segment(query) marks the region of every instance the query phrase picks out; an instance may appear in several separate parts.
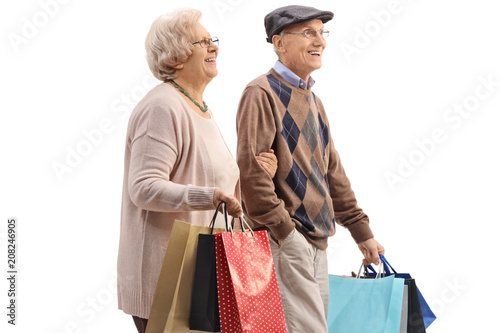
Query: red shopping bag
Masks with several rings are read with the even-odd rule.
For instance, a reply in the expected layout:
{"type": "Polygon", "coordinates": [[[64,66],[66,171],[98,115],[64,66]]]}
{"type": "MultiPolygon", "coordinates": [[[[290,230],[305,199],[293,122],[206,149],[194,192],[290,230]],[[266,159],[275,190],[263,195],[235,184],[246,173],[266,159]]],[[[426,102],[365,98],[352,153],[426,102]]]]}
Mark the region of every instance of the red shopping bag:
{"type": "Polygon", "coordinates": [[[255,232],[221,232],[216,234],[216,256],[218,295],[221,329],[221,333],[283,333],[287,332],[278,284],[268,238],[266,230],[255,232]]]}

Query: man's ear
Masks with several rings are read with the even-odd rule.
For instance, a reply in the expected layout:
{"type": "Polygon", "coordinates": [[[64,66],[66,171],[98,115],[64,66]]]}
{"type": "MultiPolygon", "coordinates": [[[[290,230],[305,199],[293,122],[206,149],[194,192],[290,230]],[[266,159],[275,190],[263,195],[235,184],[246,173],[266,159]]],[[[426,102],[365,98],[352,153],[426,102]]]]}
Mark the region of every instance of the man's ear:
{"type": "Polygon", "coordinates": [[[283,37],[283,36],[278,35],[275,35],[272,37],[272,41],[274,46],[279,53],[283,53],[286,49],[285,48],[283,37]]]}

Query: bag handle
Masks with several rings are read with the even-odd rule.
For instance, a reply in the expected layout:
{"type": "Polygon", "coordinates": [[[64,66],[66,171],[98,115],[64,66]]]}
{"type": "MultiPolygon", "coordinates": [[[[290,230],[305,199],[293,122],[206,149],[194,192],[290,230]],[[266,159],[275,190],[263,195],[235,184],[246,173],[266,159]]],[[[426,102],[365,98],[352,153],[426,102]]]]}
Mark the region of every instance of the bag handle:
{"type": "Polygon", "coordinates": [[[385,265],[381,259],[380,262],[378,266],[378,272],[370,265],[367,266],[362,263],[358,271],[358,273],[356,277],[356,279],[360,279],[362,269],[365,268],[365,276],[367,276],[366,271],[367,273],[367,268],[373,271],[373,273],[376,273],[376,275],[375,279],[381,278],[382,276],[382,267],[385,265]]]}
{"type": "Polygon", "coordinates": [[[218,204],[212,219],[209,225],[210,228],[211,226],[211,234],[213,234],[214,233],[215,221],[219,212],[221,205],[223,206],[223,212],[225,223],[225,230],[228,231],[228,218],[227,213],[226,204],[224,201],[220,201],[218,204]]]}
{"type": "MultiPolygon", "coordinates": [[[[239,218],[238,216],[239,223],[240,221],[240,226],[243,232],[252,231],[252,230],[246,220],[241,216],[239,218]],[[248,229],[249,230],[245,230],[245,224],[248,229]]],[[[235,220],[235,219],[233,216],[232,219],[231,227],[234,228],[235,220]]]]}
{"type": "MultiPolygon", "coordinates": [[[[239,217],[238,217],[242,231],[242,232],[246,232],[250,231],[252,235],[252,237],[254,237],[254,233],[253,231],[246,220],[241,216],[239,217]],[[246,224],[246,228],[249,230],[245,230],[245,226],[246,224]]],[[[230,230],[231,234],[233,233],[234,221],[234,216],[232,219],[232,222],[230,226],[230,230]]]]}
{"type": "Polygon", "coordinates": [[[252,234],[252,237],[254,237],[254,233],[253,231],[246,220],[242,217],[239,217],[240,223],[243,231],[245,232],[243,224],[244,224],[247,226],[248,232],[249,230],[252,234]]]}
{"type": "MultiPolygon", "coordinates": [[[[214,229],[215,225],[215,221],[221,205],[223,206],[223,212],[225,223],[225,230],[230,232],[233,233],[234,224],[235,220],[233,216],[232,219],[231,224],[228,224],[228,219],[227,206],[225,202],[224,201],[220,201],[216,209],[212,219],[209,225],[210,228],[211,226],[211,234],[213,234],[214,229]]],[[[248,223],[244,218],[240,216],[238,219],[239,219],[241,228],[243,232],[247,232],[249,231],[252,233],[252,237],[254,237],[254,233],[248,223]],[[247,230],[245,230],[245,224],[246,226],[247,230]]]]}
{"type": "MultiPolygon", "coordinates": [[[[380,255],[379,256],[381,260],[381,263],[383,263],[384,269],[384,277],[386,274],[389,275],[397,274],[397,273],[393,267],[390,264],[385,257],[386,256],[380,255]]],[[[373,273],[376,273],[375,269],[370,265],[366,267],[369,270],[373,273]]]]}
{"type": "MultiPolygon", "coordinates": [[[[394,274],[399,274],[396,271],[390,264],[387,260],[384,255],[379,255],[381,260],[384,262],[384,267],[388,267],[386,265],[391,268],[391,269],[394,274]]],[[[390,271],[387,268],[385,269],[388,271],[390,271]]]]}

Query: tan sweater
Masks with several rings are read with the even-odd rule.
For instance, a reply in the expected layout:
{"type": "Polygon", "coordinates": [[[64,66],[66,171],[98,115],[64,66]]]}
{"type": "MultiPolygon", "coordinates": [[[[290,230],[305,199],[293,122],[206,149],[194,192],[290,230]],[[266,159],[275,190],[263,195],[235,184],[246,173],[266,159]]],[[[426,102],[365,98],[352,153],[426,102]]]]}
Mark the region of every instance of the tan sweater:
{"type": "Polygon", "coordinates": [[[205,143],[204,132],[196,125],[195,117],[200,117],[191,110],[186,102],[170,84],[162,83],[150,91],[138,104],[130,117],[126,142],[120,237],[118,260],[118,305],[125,313],[148,319],[157,282],[174,220],[177,219],[199,225],[208,225],[213,213],[213,195],[215,184],[215,178],[210,157],[205,143]]]}
{"type": "Polygon", "coordinates": [[[320,249],[327,248],[327,238],[335,233],[335,221],[349,230],[354,240],[358,243],[373,237],[367,215],[359,208],[354,194],[330,135],[328,119],[320,99],[309,90],[300,89],[288,83],[272,68],[268,73],[257,78],[248,84],[241,97],[237,118],[238,143],[237,160],[240,170],[242,198],[245,215],[255,228],[268,228],[276,239],[282,240],[295,228],[305,234],[309,241],[320,249]],[[270,148],[274,149],[278,162],[278,168],[275,178],[271,179],[255,159],[258,152],[266,151],[270,148]]]}

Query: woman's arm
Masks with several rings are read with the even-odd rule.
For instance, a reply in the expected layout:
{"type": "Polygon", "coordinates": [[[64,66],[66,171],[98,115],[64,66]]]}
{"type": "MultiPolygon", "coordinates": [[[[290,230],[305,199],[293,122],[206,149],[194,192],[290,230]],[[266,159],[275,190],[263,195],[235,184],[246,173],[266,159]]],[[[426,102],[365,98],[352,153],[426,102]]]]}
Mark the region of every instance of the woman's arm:
{"type": "MultiPolygon", "coordinates": [[[[174,166],[177,160],[177,154],[175,146],[158,140],[147,135],[143,135],[134,141],[131,145],[131,151],[129,167],[128,187],[130,197],[133,203],[142,209],[160,212],[203,210],[213,209],[214,201],[214,187],[195,186],[187,183],[183,184],[175,183],[170,180],[170,175],[173,171],[174,166]]],[[[194,166],[200,169],[201,173],[203,166],[194,166]]]]}

